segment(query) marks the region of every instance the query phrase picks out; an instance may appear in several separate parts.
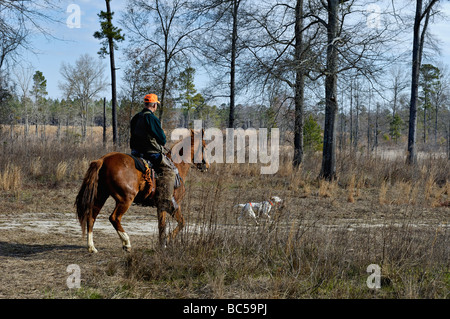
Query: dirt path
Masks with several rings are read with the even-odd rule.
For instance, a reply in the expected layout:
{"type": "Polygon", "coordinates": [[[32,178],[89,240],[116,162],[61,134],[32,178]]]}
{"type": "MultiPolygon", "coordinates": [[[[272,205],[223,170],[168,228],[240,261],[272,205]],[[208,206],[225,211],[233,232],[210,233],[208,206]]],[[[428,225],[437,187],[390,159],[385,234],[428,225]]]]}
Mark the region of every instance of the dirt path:
{"type": "MultiPolygon", "coordinates": [[[[81,276],[83,280],[85,274],[98,271],[99,267],[112,260],[122,259],[125,253],[120,250],[121,244],[116,232],[109,222],[106,215],[99,217],[95,225],[94,239],[97,247],[101,254],[92,255],[87,252],[85,241],[82,237],[80,227],[73,214],[39,213],[24,213],[20,214],[8,214],[0,217],[0,298],[65,298],[70,297],[72,292],[67,288],[67,278],[71,274],[67,272],[67,267],[72,264],[77,264],[83,270],[81,276]]],[[[131,238],[133,246],[139,249],[155,245],[157,227],[156,218],[137,214],[129,214],[125,220],[124,225],[131,238]]]]}

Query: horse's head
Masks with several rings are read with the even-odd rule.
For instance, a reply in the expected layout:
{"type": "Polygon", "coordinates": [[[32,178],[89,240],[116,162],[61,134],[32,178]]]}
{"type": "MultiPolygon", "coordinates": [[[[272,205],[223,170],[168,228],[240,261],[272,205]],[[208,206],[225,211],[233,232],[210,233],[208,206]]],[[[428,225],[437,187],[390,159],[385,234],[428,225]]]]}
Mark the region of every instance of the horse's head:
{"type": "Polygon", "coordinates": [[[203,137],[204,135],[204,129],[198,130],[194,130],[190,129],[191,139],[191,156],[192,162],[196,167],[196,168],[202,172],[206,172],[209,169],[210,165],[207,158],[206,153],[206,144],[203,137]]]}
{"type": "MultiPolygon", "coordinates": [[[[176,165],[180,165],[187,167],[194,166],[199,170],[203,172],[207,171],[210,165],[206,155],[206,144],[203,138],[204,134],[204,129],[198,130],[177,129],[178,131],[173,136],[184,137],[172,146],[170,150],[170,156],[176,165]],[[185,152],[188,150],[189,148],[189,152],[185,152]]],[[[171,133],[174,134],[175,131],[171,133]]]]}

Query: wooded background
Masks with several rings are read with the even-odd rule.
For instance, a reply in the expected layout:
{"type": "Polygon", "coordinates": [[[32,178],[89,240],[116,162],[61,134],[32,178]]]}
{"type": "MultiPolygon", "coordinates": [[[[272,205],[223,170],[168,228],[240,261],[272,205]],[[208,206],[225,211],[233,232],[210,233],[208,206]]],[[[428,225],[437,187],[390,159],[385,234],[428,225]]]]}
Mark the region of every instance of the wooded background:
{"type": "Polygon", "coordinates": [[[307,151],[323,151],[322,176],[331,180],[335,175],[336,149],[372,153],[383,145],[407,152],[407,162],[415,164],[418,150],[443,154],[450,159],[450,70],[441,59],[439,40],[429,32],[429,25],[444,18],[437,0],[393,1],[283,0],[209,0],[205,1],[187,0],[127,0],[125,11],[114,13],[114,1],[106,0],[105,11],[99,12],[99,31],[92,36],[102,41],[98,54],[109,61],[98,59],[94,51],[60,65],[60,99],[48,98],[45,76],[37,67],[30,69],[21,64],[21,52],[30,48],[29,36],[34,32],[47,32],[39,28],[41,21],[51,21],[50,11],[60,9],[57,1],[47,0],[32,4],[27,1],[0,0],[0,122],[5,138],[14,138],[19,134],[46,139],[46,125],[57,126],[57,138],[71,137],[79,143],[85,140],[91,126],[113,125],[112,143],[126,147],[129,137],[129,119],[143,107],[143,95],[152,92],[160,97],[161,105],[158,114],[166,131],[179,127],[191,127],[194,119],[201,119],[205,127],[279,128],[283,145],[293,145],[293,164],[298,167],[307,151]],[[116,86],[114,61],[114,50],[120,50],[128,59],[120,87],[116,86]],[[207,89],[198,90],[194,83],[199,70],[209,75],[207,89]],[[112,84],[112,96],[105,97],[104,90],[112,84]],[[67,129],[75,125],[79,130],[67,129]]]}

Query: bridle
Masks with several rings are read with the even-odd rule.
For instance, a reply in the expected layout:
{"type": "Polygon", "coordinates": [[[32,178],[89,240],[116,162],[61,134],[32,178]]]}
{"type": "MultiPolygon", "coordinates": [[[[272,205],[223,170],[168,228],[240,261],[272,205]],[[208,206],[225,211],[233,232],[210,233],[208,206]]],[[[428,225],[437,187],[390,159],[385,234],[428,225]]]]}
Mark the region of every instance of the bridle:
{"type": "MultiPolygon", "coordinates": [[[[203,134],[202,133],[201,146],[202,162],[200,163],[192,163],[192,166],[194,166],[199,170],[202,172],[206,172],[208,170],[207,165],[208,164],[205,159],[205,147],[203,143],[203,134]]],[[[201,150],[197,150],[198,153],[201,150]]],[[[195,158],[197,156],[194,156],[194,160],[195,158]]]]}

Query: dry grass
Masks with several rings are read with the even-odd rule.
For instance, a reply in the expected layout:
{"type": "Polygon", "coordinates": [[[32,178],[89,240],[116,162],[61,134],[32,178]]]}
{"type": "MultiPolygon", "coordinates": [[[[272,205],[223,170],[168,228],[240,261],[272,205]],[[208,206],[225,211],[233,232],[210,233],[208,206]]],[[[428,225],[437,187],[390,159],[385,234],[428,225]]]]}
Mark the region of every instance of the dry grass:
{"type": "Polygon", "coordinates": [[[62,161],[58,163],[56,167],[55,178],[56,182],[59,182],[66,178],[67,176],[68,165],[66,161],[62,161]]]}
{"type": "Polygon", "coordinates": [[[11,163],[7,163],[3,170],[1,171],[0,172],[0,189],[3,190],[11,190],[15,193],[19,192],[22,186],[22,178],[23,180],[21,168],[11,163]]]}
{"type": "Polygon", "coordinates": [[[386,202],[386,195],[388,190],[388,186],[387,186],[386,182],[383,181],[380,186],[379,191],[379,203],[381,204],[385,204],[386,202]]]}
{"type": "MultiPolygon", "coordinates": [[[[97,265],[84,272],[82,288],[74,293],[63,289],[53,293],[57,296],[81,298],[365,298],[448,298],[449,276],[449,249],[448,207],[444,205],[449,199],[450,185],[449,180],[450,164],[440,159],[424,159],[419,168],[406,167],[402,161],[350,156],[350,154],[338,154],[338,179],[331,182],[316,179],[320,169],[320,154],[310,154],[299,169],[292,169],[289,157],[282,157],[279,172],[272,176],[259,175],[259,165],[214,165],[207,174],[191,171],[186,182],[187,192],[181,207],[188,222],[186,229],[163,251],[157,245],[139,248],[115,258],[100,257],[97,265]],[[240,202],[265,200],[272,195],[278,195],[286,201],[284,209],[273,214],[273,218],[257,226],[237,223],[237,213],[230,207],[240,202]],[[369,274],[365,271],[370,264],[379,264],[382,270],[382,289],[370,290],[365,283],[369,274]]],[[[63,142],[29,143],[19,144],[4,138],[4,151],[0,157],[2,190],[23,190],[43,194],[51,199],[56,183],[60,191],[66,189],[75,194],[90,160],[100,157],[108,151],[96,143],[76,144],[63,142]]],[[[28,205],[42,205],[37,209],[44,209],[45,203],[33,203],[33,195],[28,195],[29,199],[17,203],[9,201],[7,205],[29,211],[28,205]]],[[[73,202],[69,200],[67,205],[57,208],[71,211],[73,202]]],[[[117,238],[117,250],[121,246],[117,238]]]]}
{"type": "Polygon", "coordinates": [[[271,224],[266,227],[235,230],[223,229],[180,236],[167,250],[150,249],[145,251],[139,250],[125,257],[123,261],[110,263],[109,268],[116,275],[120,274],[134,296],[145,298],[165,298],[168,292],[175,298],[343,298],[370,298],[374,297],[395,298],[447,298],[449,280],[445,262],[439,262],[440,258],[445,258],[446,237],[444,233],[420,232],[407,223],[402,227],[386,225],[377,232],[361,230],[357,232],[337,231],[312,226],[306,221],[293,221],[289,224],[271,224]],[[364,270],[373,262],[382,267],[383,280],[382,289],[375,292],[364,286],[368,275],[364,270]]]}
{"type": "Polygon", "coordinates": [[[319,188],[318,192],[319,196],[327,198],[334,198],[336,194],[337,186],[337,182],[335,181],[328,181],[320,179],[319,182],[319,188]]]}
{"type": "Polygon", "coordinates": [[[355,201],[354,198],[355,179],[355,175],[353,173],[350,178],[350,181],[347,187],[348,191],[348,195],[347,200],[348,202],[353,203],[355,201]]]}

